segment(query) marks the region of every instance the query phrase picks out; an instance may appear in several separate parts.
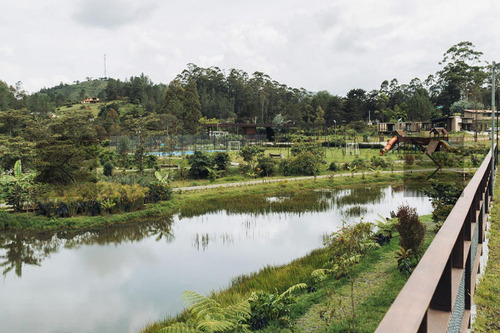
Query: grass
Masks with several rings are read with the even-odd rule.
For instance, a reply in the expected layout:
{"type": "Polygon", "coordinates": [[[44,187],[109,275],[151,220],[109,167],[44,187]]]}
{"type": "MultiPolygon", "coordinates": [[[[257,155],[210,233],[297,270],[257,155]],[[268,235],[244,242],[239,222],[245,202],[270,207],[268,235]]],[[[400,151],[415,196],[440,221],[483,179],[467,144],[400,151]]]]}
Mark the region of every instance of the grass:
{"type": "MultiPolygon", "coordinates": [[[[382,173],[380,174],[369,174],[351,177],[332,177],[304,180],[290,181],[285,179],[272,183],[263,182],[258,184],[190,191],[175,194],[172,200],[155,204],[148,204],[143,210],[120,214],[114,214],[107,216],[79,216],[67,218],[49,218],[42,216],[37,216],[32,213],[27,217],[26,213],[13,213],[0,211],[0,230],[26,230],[37,231],[60,230],[81,230],[130,223],[134,221],[141,221],[148,218],[157,217],[179,213],[190,215],[209,209],[221,209],[213,206],[214,202],[234,203],[234,207],[241,205],[241,209],[253,209],[248,200],[244,200],[244,196],[249,195],[290,196],[290,192],[297,199],[296,206],[300,209],[306,209],[300,202],[300,196],[308,190],[326,188],[342,188],[356,186],[365,186],[371,184],[398,183],[408,182],[425,183],[426,173],[382,173]]],[[[441,179],[456,180],[458,175],[454,173],[441,172],[439,176],[441,179]]]]}
{"type": "Polygon", "coordinates": [[[491,215],[491,224],[488,237],[489,257],[484,276],[483,276],[474,296],[474,301],[477,306],[477,316],[472,328],[474,332],[486,333],[487,332],[500,332],[500,241],[500,205],[495,204],[500,196],[500,184],[497,180],[494,191],[495,201],[492,208],[491,215]]]}

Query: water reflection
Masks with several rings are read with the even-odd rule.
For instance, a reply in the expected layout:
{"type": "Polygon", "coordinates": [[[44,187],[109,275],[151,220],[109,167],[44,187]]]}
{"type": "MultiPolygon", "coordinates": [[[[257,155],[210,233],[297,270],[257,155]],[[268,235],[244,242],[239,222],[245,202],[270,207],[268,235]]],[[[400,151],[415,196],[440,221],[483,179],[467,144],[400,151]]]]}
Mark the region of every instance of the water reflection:
{"type": "Polygon", "coordinates": [[[146,238],[155,237],[156,241],[164,240],[169,243],[175,240],[171,227],[173,220],[172,216],[168,216],[152,221],[148,221],[132,224],[117,226],[86,231],[69,231],[38,233],[23,232],[13,233],[0,233],[0,249],[5,250],[0,253],[0,267],[3,268],[2,273],[5,277],[9,272],[14,271],[18,278],[22,276],[23,266],[29,265],[40,266],[43,261],[53,253],[57,252],[63,247],[69,249],[75,249],[83,246],[87,246],[97,244],[99,245],[118,244],[125,242],[136,242],[146,238]]]}
{"type": "Polygon", "coordinates": [[[182,293],[185,289],[203,294],[228,286],[234,277],[254,272],[267,265],[279,265],[304,255],[323,244],[324,236],[339,228],[344,220],[348,223],[359,221],[362,216],[366,222],[378,219],[378,213],[386,216],[400,204],[407,202],[417,208],[419,214],[429,214],[432,208],[427,197],[408,197],[390,187],[374,187],[358,189],[330,190],[280,194],[278,199],[251,196],[226,199],[204,205],[205,211],[196,205],[177,216],[127,225],[82,232],[67,231],[34,235],[28,233],[0,234],[0,263],[4,278],[0,288],[0,332],[137,332],[150,321],[163,319],[167,314],[174,315],[183,309],[182,293]],[[201,214],[191,216],[196,211],[201,214]]]}

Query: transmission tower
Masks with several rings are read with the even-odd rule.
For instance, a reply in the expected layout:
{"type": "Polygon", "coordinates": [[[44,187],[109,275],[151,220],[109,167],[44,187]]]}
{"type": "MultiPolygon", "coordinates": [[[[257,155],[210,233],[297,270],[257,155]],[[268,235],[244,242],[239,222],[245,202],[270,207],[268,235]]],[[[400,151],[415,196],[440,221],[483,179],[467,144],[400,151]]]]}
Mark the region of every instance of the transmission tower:
{"type": "Polygon", "coordinates": [[[106,65],[106,54],[104,54],[104,78],[107,78],[106,65]]]}

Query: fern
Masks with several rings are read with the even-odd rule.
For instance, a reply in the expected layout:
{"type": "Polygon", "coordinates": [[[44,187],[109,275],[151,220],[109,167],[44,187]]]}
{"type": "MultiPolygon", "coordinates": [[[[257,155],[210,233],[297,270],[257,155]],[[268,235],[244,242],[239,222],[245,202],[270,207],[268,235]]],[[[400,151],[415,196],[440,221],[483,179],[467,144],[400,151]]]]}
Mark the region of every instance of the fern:
{"type": "Polygon", "coordinates": [[[207,332],[211,333],[220,332],[230,332],[234,331],[243,332],[249,332],[248,327],[244,322],[251,316],[250,303],[246,300],[240,302],[223,308],[222,305],[215,300],[198,294],[198,293],[190,291],[184,291],[183,298],[185,302],[189,307],[188,310],[193,317],[186,323],[176,323],[161,330],[161,332],[175,333],[178,332],[207,332]]]}
{"type": "Polygon", "coordinates": [[[319,282],[324,280],[325,279],[330,275],[335,273],[336,272],[332,269],[316,269],[311,273],[311,277],[315,282],[319,282]]]}
{"type": "Polygon", "coordinates": [[[277,298],[277,302],[281,301],[283,298],[289,295],[290,295],[296,291],[300,290],[305,289],[307,288],[307,284],[303,283],[299,283],[289,288],[284,292],[277,298]]]}

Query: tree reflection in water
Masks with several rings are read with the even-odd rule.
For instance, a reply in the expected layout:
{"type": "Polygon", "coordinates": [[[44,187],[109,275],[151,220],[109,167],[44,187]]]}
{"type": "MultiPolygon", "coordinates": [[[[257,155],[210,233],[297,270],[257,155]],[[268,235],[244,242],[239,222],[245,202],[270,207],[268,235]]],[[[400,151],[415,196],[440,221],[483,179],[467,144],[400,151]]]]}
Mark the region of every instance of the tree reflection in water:
{"type": "Polygon", "coordinates": [[[156,241],[164,240],[169,243],[176,239],[171,228],[173,220],[172,216],[167,216],[160,219],[137,222],[131,224],[115,226],[85,231],[67,231],[36,233],[23,232],[11,233],[0,233],[0,265],[4,277],[13,270],[18,277],[22,277],[22,268],[26,265],[31,265],[40,266],[44,259],[48,258],[53,253],[58,252],[61,246],[68,249],[75,249],[83,246],[96,244],[100,245],[115,244],[119,244],[123,242],[136,242],[149,237],[156,236],[156,241]]]}

